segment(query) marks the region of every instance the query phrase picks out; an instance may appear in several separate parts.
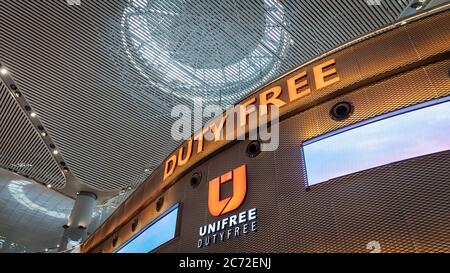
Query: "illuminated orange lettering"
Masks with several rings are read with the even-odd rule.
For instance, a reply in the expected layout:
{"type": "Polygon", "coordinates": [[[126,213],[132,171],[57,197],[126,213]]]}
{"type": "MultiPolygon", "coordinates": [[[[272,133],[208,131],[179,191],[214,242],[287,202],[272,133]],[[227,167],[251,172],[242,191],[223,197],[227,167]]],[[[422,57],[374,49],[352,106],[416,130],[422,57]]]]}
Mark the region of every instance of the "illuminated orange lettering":
{"type": "Polygon", "coordinates": [[[311,93],[311,89],[308,86],[307,74],[306,71],[303,71],[288,79],[287,81],[289,100],[291,102],[303,97],[311,93]],[[298,82],[299,79],[303,79],[302,81],[298,82]],[[301,90],[300,92],[298,91],[301,90]]]}
{"type": "Polygon", "coordinates": [[[171,175],[172,175],[175,169],[177,160],[177,156],[176,155],[172,155],[168,160],[166,160],[164,171],[164,176],[163,180],[164,180],[171,175]]]}
{"type": "Polygon", "coordinates": [[[327,86],[339,81],[340,77],[337,75],[337,71],[335,67],[330,68],[332,65],[335,65],[335,59],[331,59],[321,64],[314,67],[313,70],[315,78],[315,81],[316,89],[320,89],[327,86]],[[330,69],[325,70],[323,69],[325,68],[329,68],[330,69]],[[328,80],[325,79],[328,77],[328,80]],[[334,74],[334,77],[330,77],[333,76],[334,74]]]}
{"type": "Polygon", "coordinates": [[[263,92],[259,95],[259,105],[264,107],[259,107],[260,112],[260,116],[263,116],[267,114],[267,105],[271,104],[276,106],[279,107],[286,105],[286,103],[277,97],[281,96],[282,90],[281,86],[275,86],[263,92]],[[270,93],[272,96],[269,98],[270,93]]]}
{"type": "Polygon", "coordinates": [[[194,136],[194,140],[197,140],[197,153],[201,153],[203,151],[204,147],[204,135],[208,130],[208,128],[204,127],[198,134],[194,136]]]}
{"type": "Polygon", "coordinates": [[[181,146],[178,152],[178,166],[182,166],[186,164],[189,160],[192,154],[192,150],[193,142],[192,138],[190,139],[189,140],[187,146],[187,151],[184,153],[184,146],[181,146]],[[185,154],[184,158],[183,155],[184,154],[185,154]]]}
{"type": "Polygon", "coordinates": [[[240,107],[239,111],[240,115],[240,126],[242,127],[246,125],[247,123],[247,115],[248,115],[253,112],[256,111],[256,107],[250,107],[250,109],[248,109],[248,106],[251,105],[256,102],[256,97],[255,99],[254,97],[243,103],[238,107],[240,107]]]}
{"type": "MultiPolygon", "coordinates": [[[[244,102],[229,110],[233,110],[233,116],[225,114],[208,125],[202,128],[201,132],[194,134],[193,138],[188,141],[187,148],[181,147],[176,155],[172,155],[169,159],[166,160],[164,171],[164,180],[174,173],[176,166],[182,166],[187,164],[192,156],[193,144],[194,140],[197,144],[196,152],[200,153],[204,151],[205,141],[212,141],[212,136],[209,132],[213,133],[215,142],[221,140],[225,129],[228,138],[235,139],[245,135],[247,129],[251,130],[252,124],[246,127],[247,123],[251,123],[256,115],[263,116],[268,114],[268,105],[274,105],[280,108],[286,105],[310,94],[314,91],[326,87],[341,80],[337,72],[335,59],[330,59],[311,68],[305,69],[286,79],[287,90],[283,89],[281,83],[265,90],[259,93],[258,97],[254,96],[248,99],[244,102]],[[238,124],[234,127],[235,117],[235,111],[239,111],[237,119],[238,124]],[[286,95],[282,93],[286,91],[288,99],[282,100],[286,95]],[[309,84],[311,79],[315,84],[309,84]],[[225,123],[227,127],[224,129],[225,123]]],[[[221,200],[228,204],[231,203],[226,200],[221,200]]],[[[217,181],[221,181],[219,177],[217,181]]]]}
{"type": "Polygon", "coordinates": [[[222,131],[226,120],[228,115],[227,114],[223,114],[221,118],[218,125],[214,122],[212,122],[212,124],[210,126],[211,131],[214,133],[215,141],[218,141],[222,139],[222,131]]]}

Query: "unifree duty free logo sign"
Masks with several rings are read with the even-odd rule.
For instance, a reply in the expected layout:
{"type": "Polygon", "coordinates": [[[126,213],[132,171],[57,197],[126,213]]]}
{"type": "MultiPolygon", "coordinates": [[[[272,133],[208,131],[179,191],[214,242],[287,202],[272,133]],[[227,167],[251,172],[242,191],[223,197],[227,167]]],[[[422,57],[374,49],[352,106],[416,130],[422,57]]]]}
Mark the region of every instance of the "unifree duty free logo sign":
{"type": "Polygon", "coordinates": [[[247,187],[246,174],[246,166],[245,164],[238,167],[233,170],[213,179],[209,182],[208,201],[208,207],[209,211],[212,216],[219,216],[234,210],[238,208],[243,202],[245,198],[246,194],[247,187]],[[225,183],[229,183],[233,183],[233,192],[231,196],[221,199],[221,185],[225,183]]]}

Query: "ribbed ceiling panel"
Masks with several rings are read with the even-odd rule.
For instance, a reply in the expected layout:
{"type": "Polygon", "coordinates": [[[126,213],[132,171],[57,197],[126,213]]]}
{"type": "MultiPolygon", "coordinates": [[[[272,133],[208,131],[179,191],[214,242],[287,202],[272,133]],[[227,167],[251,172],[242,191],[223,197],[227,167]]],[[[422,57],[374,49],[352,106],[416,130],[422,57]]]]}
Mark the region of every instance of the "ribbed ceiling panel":
{"type": "Polygon", "coordinates": [[[38,133],[33,127],[33,125],[17,103],[13,96],[7,89],[3,81],[0,80],[0,165],[2,168],[12,170],[18,173],[34,179],[42,183],[49,184],[56,188],[63,188],[65,184],[65,179],[60,168],[38,133]]]}
{"type": "Polygon", "coordinates": [[[81,181],[101,190],[116,190],[139,184],[178,144],[170,136],[170,128],[175,119],[170,116],[172,106],[182,103],[192,107],[191,99],[201,100],[205,104],[218,103],[225,107],[262,84],[328,49],[395,20],[407,4],[408,0],[380,1],[380,5],[368,5],[366,0],[237,1],[151,0],[128,1],[124,0],[80,0],[80,5],[70,5],[64,0],[1,0],[0,5],[0,59],[9,69],[34,110],[38,113],[43,124],[62,153],[70,169],[81,181]]]}

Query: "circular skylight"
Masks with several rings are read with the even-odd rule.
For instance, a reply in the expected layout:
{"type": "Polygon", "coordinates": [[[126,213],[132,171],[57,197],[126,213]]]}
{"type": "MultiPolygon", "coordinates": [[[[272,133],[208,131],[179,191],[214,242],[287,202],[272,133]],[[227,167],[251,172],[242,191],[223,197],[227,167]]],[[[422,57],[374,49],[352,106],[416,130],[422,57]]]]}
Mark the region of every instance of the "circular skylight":
{"type": "MultiPolygon", "coordinates": [[[[285,29],[283,6],[274,0],[263,0],[250,3],[246,1],[180,0],[171,1],[163,0],[130,0],[128,7],[124,11],[121,23],[123,42],[130,60],[143,76],[164,91],[182,97],[194,99],[198,97],[205,99],[204,94],[215,94],[233,101],[257,87],[274,76],[286,52],[290,39],[285,29]],[[259,7],[255,13],[255,5],[259,7]]],[[[207,101],[215,100],[215,96],[208,96],[207,101]]]]}

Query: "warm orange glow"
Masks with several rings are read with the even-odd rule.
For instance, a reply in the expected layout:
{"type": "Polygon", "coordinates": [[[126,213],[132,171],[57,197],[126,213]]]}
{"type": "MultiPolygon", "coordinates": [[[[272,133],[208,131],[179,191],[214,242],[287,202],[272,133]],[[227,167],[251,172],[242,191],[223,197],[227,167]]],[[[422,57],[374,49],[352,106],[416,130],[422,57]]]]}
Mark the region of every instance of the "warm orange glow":
{"type": "Polygon", "coordinates": [[[219,141],[219,140],[223,139],[222,134],[225,122],[228,116],[227,114],[223,114],[221,118],[218,125],[214,122],[210,125],[211,132],[213,132],[215,141],[219,141]]]}
{"type": "Polygon", "coordinates": [[[186,164],[189,160],[192,154],[192,150],[193,142],[192,138],[190,139],[189,139],[186,152],[184,153],[184,146],[181,146],[178,152],[178,166],[182,166],[186,164]],[[183,155],[183,153],[184,154],[184,158],[183,155]]]}
{"type": "Polygon", "coordinates": [[[231,171],[228,172],[219,177],[212,179],[209,183],[208,206],[209,211],[212,216],[219,216],[226,213],[234,210],[238,208],[243,202],[245,198],[246,194],[247,187],[246,178],[246,165],[244,164],[231,171]],[[233,185],[233,191],[232,196],[226,198],[221,200],[220,197],[220,190],[221,184],[225,183],[231,181],[232,181],[233,185]]]}
{"type": "Polygon", "coordinates": [[[199,153],[203,152],[204,146],[204,136],[206,132],[207,132],[209,128],[205,127],[203,128],[202,128],[201,132],[200,132],[194,136],[194,140],[198,141],[197,142],[197,153],[199,153]]]}
{"type": "Polygon", "coordinates": [[[167,160],[166,161],[164,171],[164,176],[163,180],[164,180],[168,177],[173,174],[177,162],[177,158],[176,154],[174,154],[167,160]]]}
{"type": "Polygon", "coordinates": [[[238,124],[242,127],[246,125],[247,123],[247,115],[249,115],[251,113],[256,111],[256,107],[248,107],[256,102],[256,98],[254,97],[253,97],[247,101],[237,106],[241,108],[239,112],[240,114],[240,120],[239,118],[240,124],[238,124]]]}
{"type": "Polygon", "coordinates": [[[305,70],[301,72],[288,79],[287,81],[289,100],[291,102],[303,97],[311,93],[311,89],[308,86],[307,74],[305,70]],[[303,79],[302,81],[298,82],[297,81],[301,79],[303,79]],[[298,91],[301,90],[300,92],[298,91]]]}
{"type": "Polygon", "coordinates": [[[335,67],[329,68],[328,70],[324,70],[324,68],[331,67],[329,66],[335,65],[335,59],[331,59],[318,65],[313,67],[314,76],[315,79],[316,89],[320,89],[327,86],[339,81],[340,79],[338,75],[337,76],[337,71],[335,67]],[[327,77],[333,76],[334,75],[335,76],[326,80],[326,76],[327,77]]]}
{"type": "Polygon", "coordinates": [[[281,86],[275,86],[263,92],[259,95],[259,105],[262,106],[266,106],[264,107],[260,107],[260,116],[263,116],[267,114],[267,105],[274,105],[278,107],[283,107],[286,103],[280,99],[279,98],[282,92],[282,90],[281,86]],[[271,95],[270,97],[268,96],[271,95]]]}
{"type": "Polygon", "coordinates": [[[164,180],[172,174],[177,166],[186,166],[192,157],[193,141],[197,144],[196,155],[204,152],[206,143],[220,141],[224,139],[223,134],[226,128],[226,136],[241,136],[247,128],[248,118],[253,113],[262,117],[268,114],[268,105],[274,105],[281,109],[290,104],[301,102],[300,99],[324,87],[340,81],[335,64],[335,59],[331,59],[312,67],[306,67],[299,71],[294,75],[279,80],[278,84],[269,87],[250,97],[245,101],[237,105],[234,110],[238,110],[236,125],[234,127],[235,115],[229,115],[225,113],[215,119],[209,124],[203,127],[201,131],[196,133],[187,143],[187,152],[182,146],[176,154],[167,159],[164,174],[164,180]],[[214,134],[214,138],[208,136],[205,141],[205,135],[210,133],[214,134]]]}

